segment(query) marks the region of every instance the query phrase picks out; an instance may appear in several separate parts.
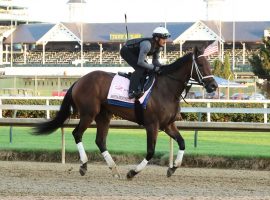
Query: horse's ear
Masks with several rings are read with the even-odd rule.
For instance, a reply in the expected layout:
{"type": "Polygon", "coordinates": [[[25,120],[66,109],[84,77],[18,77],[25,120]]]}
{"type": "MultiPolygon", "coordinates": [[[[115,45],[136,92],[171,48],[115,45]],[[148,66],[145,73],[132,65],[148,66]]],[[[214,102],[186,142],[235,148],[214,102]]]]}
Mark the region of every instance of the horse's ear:
{"type": "Polygon", "coordinates": [[[204,52],[204,48],[205,50],[204,46],[198,47],[199,46],[195,46],[194,49],[194,53],[195,57],[199,57],[198,56],[203,54],[204,52]]]}
{"type": "Polygon", "coordinates": [[[193,52],[195,56],[198,54],[198,48],[199,47],[195,46],[193,52]]]}

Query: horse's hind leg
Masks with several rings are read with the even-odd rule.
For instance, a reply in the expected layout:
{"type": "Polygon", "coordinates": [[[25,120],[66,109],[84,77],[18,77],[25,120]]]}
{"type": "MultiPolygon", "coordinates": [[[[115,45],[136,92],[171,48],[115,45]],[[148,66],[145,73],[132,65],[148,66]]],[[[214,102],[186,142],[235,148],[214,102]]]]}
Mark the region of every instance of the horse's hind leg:
{"type": "Polygon", "coordinates": [[[85,175],[85,174],[87,170],[87,162],[88,160],[84,147],[83,148],[82,137],[85,130],[86,130],[93,120],[93,118],[88,115],[82,115],[79,123],[77,126],[73,131],[72,133],[75,140],[75,142],[76,142],[80,157],[80,162],[81,160],[82,164],[79,171],[82,176],[85,175]]]}
{"type": "Polygon", "coordinates": [[[100,110],[102,111],[96,116],[95,122],[96,120],[97,130],[96,137],[96,141],[95,141],[107,164],[112,171],[114,177],[119,178],[120,178],[120,175],[117,169],[117,167],[115,163],[107,149],[106,144],[106,140],[108,132],[110,120],[111,118],[111,114],[104,109],[100,110]]]}

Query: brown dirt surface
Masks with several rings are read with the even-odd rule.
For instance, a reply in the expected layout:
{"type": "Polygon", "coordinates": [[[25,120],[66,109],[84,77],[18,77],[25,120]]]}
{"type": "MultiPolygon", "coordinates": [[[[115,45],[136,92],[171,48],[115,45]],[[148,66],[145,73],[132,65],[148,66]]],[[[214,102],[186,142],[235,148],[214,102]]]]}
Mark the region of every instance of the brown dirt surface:
{"type": "Polygon", "coordinates": [[[64,164],[58,163],[36,162],[0,161],[0,200],[52,200],[57,199],[64,200],[68,199],[75,200],[75,199],[86,200],[90,199],[97,200],[124,200],[128,199],[137,200],[156,200],[160,199],[173,200],[177,200],[181,199],[188,200],[215,200],[219,199],[232,200],[270,200],[270,171],[243,170],[223,169],[195,168],[179,168],[172,177],[168,178],[166,176],[167,167],[163,167],[154,165],[149,165],[130,182],[125,177],[127,172],[136,165],[120,165],[119,169],[122,179],[114,179],[105,163],[88,163],[88,173],[83,177],[78,173],[79,164],[70,163],[64,164]]]}

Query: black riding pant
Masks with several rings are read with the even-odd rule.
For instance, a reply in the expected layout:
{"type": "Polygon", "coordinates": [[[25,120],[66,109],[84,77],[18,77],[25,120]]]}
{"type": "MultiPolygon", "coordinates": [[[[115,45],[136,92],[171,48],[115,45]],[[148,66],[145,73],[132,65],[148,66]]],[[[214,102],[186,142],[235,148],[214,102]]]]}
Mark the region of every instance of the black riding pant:
{"type": "Polygon", "coordinates": [[[142,79],[144,74],[146,70],[145,68],[138,66],[137,61],[138,63],[138,56],[131,52],[128,47],[124,46],[123,46],[120,51],[120,54],[123,59],[132,67],[133,67],[135,71],[132,73],[130,81],[129,92],[133,92],[134,91],[136,93],[142,91],[138,91],[138,88],[141,84],[142,79]]]}

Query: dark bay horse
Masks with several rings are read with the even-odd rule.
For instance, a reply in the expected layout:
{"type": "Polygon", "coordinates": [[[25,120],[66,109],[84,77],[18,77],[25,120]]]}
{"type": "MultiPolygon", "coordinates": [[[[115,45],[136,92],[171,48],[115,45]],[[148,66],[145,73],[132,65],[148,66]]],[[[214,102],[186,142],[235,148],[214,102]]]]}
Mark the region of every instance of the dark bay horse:
{"type": "MultiPolygon", "coordinates": [[[[156,75],[154,84],[151,95],[146,108],[143,112],[144,116],[143,124],[146,130],[147,138],[147,154],[143,161],[127,173],[127,178],[130,179],[144,169],[148,162],[153,157],[155,150],[156,142],[159,130],[164,131],[178,143],[179,149],[174,165],[168,169],[167,175],[171,176],[177,168],[181,165],[185,147],[185,143],[183,138],[180,134],[174,122],[175,122],[179,113],[179,100],[182,93],[185,89],[187,83],[191,78],[195,80],[205,88],[208,92],[212,92],[216,90],[217,84],[213,78],[209,63],[203,53],[196,47],[193,53],[190,53],[178,59],[173,63],[162,67],[160,74],[156,75]]],[[[38,135],[45,134],[49,134],[62,127],[64,123],[71,115],[71,108],[80,115],[80,119],[79,123],[73,131],[73,135],[79,152],[81,162],[80,171],[81,175],[85,174],[87,170],[87,157],[82,142],[82,137],[84,132],[89,126],[94,119],[97,127],[96,138],[95,142],[115,177],[119,175],[116,165],[106,147],[106,139],[108,132],[110,120],[113,114],[130,121],[137,122],[137,118],[133,109],[115,106],[107,104],[107,96],[114,74],[101,71],[94,71],[85,75],[72,85],[67,92],[64,98],[59,111],[53,119],[47,122],[42,123],[37,126],[34,133],[38,135]]]]}

